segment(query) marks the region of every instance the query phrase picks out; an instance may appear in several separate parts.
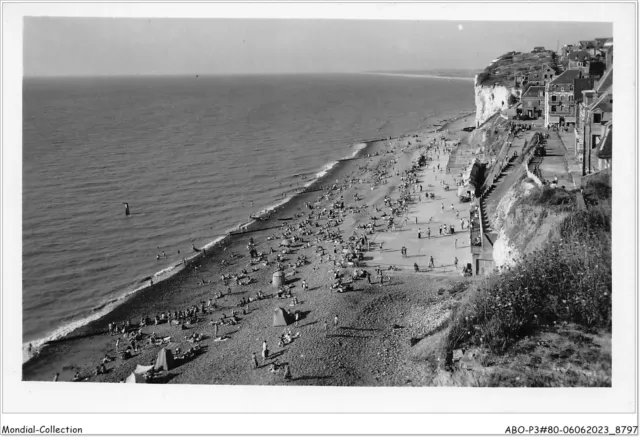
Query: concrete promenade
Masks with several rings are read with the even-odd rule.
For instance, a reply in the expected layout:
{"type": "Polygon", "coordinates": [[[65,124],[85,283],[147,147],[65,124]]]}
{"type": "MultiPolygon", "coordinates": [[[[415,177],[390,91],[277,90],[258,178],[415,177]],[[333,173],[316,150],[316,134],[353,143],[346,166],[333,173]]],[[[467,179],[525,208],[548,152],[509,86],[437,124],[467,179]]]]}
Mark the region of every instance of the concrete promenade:
{"type": "MultiPolygon", "coordinates": [[[[414,202],[409,205],[408,213],[401,221],[395,232],[377,232],[375,243],[382,243],[382,250],[375,250],[367,254],[374,258],[367,262],[368,266],[379,266],[384,270],[392,265],[405,271],[413,271],[415,262],[421,271],[417,274],[434,275],[459,275],[463,266],[472,261],[468,231],[469,203],[460,203],[457,194],[457,187],[453,179],[459,180],[463,165],[469,164],[463,159],[456,159],[452,164],[449,175],[444,172],[450,156],[443,153],[438,156],[437,152],[432,152],[433,161],[429,161],[427,166],[421,169],[418,174],[418,185],[423,185],[422,193],[418,188],[414,195],[414,202]],[[455,234],[443,236],[439,235],[439,227],[445,224],[454,226],[455,234]],[[434,193],[435,199],[425,200],[426,193],[434,193]],[[435,268],[428,268],[430,257],[434,258],[435,268]],[[401,253],[402,246],[407,248],[407,257],[403,257],[401,253]],[[465,229],[461,230],[460,219],[465,219],[465,229]],[[458,269],[454,264],[454,257],[458,257],[458,269]],[[450,189],[446,191],[442,183],[448,184],[450,189]],[[438,163],[443,171],[437,170],[438,163]],[[418,238],[418,230],[423,234],[418,238]],[[430,228],[431,238],[427,237],[430,228]]],[[[469,133],[460,130],[464,127],[473,125],[473,115],[454,122],[448,126],[449,133],[444,135],[448,138],[450,143],[465,139],[469,133]]],[[[420,153],[426,149],[422,148],[415,152],[412,158],[415,162],[420,153]]]]}

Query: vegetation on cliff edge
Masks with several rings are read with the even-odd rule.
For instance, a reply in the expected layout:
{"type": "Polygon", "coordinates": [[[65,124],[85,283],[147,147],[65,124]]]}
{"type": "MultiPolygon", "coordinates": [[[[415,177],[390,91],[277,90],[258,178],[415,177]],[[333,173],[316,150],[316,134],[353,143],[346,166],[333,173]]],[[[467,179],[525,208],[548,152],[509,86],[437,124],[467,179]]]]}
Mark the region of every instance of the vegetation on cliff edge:
{"type": "Polygon", "coordinates": [[[554,237],[539,248],[527,254],[516,266],[490,276],[470,289],[467,296],[453,312],[442,342],[443,353],[449,367],[454,368],[454,350],[475,350],[483,366],[494,366],[494,371],[482,381],[475,380],[474,385],[514,385],[523,384],[544,386],[564,385],[607,386],[611,384],[611,356],[598,342],[610,343],[612,316],[612,294],[610,185],[602,177],[590,179],[585,186],[585,197],[589,196],[591,206],[586,210],[575,210],[571,195],[561,190],[539,189],[531,195],[523,197],[515,207],[533,206],[570,211],[553,230],[554,237]],[[558,371],[559,361],[572,371],[567,374],[558,371]],[[565,352],[552,352],[548,342],[554,343],[555,351],[565,348],[565,352]]]}

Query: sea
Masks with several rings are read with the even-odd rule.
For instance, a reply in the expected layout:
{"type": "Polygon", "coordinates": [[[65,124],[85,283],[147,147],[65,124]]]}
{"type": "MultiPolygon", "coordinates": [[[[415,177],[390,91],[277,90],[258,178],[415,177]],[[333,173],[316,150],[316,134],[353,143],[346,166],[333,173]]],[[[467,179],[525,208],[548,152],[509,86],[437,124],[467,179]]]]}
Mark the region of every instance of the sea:
{"type": "Polygon", "coordinates": [[[107,313],[125,297],[148,285],[150,276],[158,281],[177,272],[183,258],[193,255],[192,247],[209,247],[250,218],[292,198],[298,190],[325,174],[339,160],[354,155],[366,139],[393,137],[429,127],[443,117],[473,107],[473,82],[404,75],[347,74],[339,75],[313,75],[54,78],[25,78],[23,84],[23,191],[22,195],[23,343],[39,346],[107,313]],[[129,204],[130,216],[125,215],[125,202],[129,204]]]}

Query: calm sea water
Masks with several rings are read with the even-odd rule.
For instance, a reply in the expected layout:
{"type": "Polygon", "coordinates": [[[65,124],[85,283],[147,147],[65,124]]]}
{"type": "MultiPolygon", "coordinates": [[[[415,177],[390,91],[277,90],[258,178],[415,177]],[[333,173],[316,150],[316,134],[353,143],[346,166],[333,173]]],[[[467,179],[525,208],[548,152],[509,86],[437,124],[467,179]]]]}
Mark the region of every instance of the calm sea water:
{"type": "Polygon", "coordinates": [[[193,245],[205,246],[255,213],[279,202],[286,192],[308,182],[335,160],[351,155],[359,139],[394,136],[427,126],[431,114],[441,115],[473,106],[472,82],[365,75],[233,77],[165,77],[70,79],[25,79],[23,92],[23,341],[28,342],[58,335],[83,322],[106,304],[141,285],[141,279],[178,263],[193,245]],[[123,202],[129,202],[132,215],[125,218],[123,202]]]}

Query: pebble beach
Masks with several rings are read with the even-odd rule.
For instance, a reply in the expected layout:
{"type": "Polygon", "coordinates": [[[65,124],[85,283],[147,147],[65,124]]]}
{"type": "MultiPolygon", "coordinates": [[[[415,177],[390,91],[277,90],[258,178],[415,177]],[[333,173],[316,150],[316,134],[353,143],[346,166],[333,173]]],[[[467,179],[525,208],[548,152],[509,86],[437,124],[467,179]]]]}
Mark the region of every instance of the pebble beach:
{"type": "Polygon", "coordinates": [[[172,369],[160,372],[147,382],[175,384],[382,386],[431,386],[438,371],[438,362],[426,358],[429,346],[423,339],[436,336],[439,327],[449,315],[455,296],[445,291],[464,279],[460,268],[471,261],[468,232],[463,227],[469,216],[469,205],[458,201],[456,182],[471,159],[468,133],[461,129],[474,124],[474,114],[443,121],[441,125],[395,138],[370,141],[351,159],[344,160],[291,201],[236,232],[212,248],[200,251],[182,272],[131,296],[125,303],[103,317],[42,348],[37,355],[23,365],[23,380],[32,381],[64,381],[122,383],[139,366],[154,364],[159,351],[165,347],[178,357],[172,369]],[[273,326],[275,308],[283,309],[291,315],[286,326],[273,326]],[[275,271],[282,271],[285,283],[281,288],[271,284],[275,271]],[[109,325],[124,326],[126,333],[109,333],[109,325]],[[442,226],[455,227],[455,234],[439,234],[442,226]],[[420,156],[429,157],[425,166],[416,166],[420,156]],[[265,360],[262,355],[264,341],[269,352],[265,360]],[[178,312],[191,312],[190,316],[173,317],[178,312]],[[106,372],[95,372],[102,362],[106,372]],[[143,318],[148,318],[147,326],[140,326],[143,318]],[[155,322],[164,313],[171,316],[155,322]]]}

